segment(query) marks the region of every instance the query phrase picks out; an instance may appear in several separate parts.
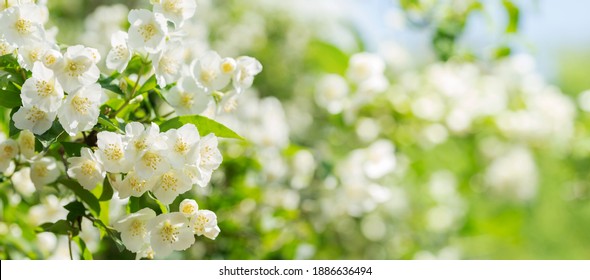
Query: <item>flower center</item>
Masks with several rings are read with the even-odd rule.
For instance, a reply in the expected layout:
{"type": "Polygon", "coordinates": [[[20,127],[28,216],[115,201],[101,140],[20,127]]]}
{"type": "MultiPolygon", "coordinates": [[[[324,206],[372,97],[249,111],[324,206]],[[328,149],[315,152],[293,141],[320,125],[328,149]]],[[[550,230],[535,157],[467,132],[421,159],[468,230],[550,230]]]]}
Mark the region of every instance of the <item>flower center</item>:
{"type": "Polygon", "coordinates": [[[35,166],[34,170],[35,174],[39,177],[43,177],[47,176],[49,171],[48,170],[45,164],[39,164],[35,166]]]}
{"type": "Polygon", "coordinates": [[[162,158],[157,153],[151,152],[146,152],[142,158],[144,164],[154,170],[156,170],[158,165],[162,160],[162,158]]]}
{"type": "Polygon", "coordinates": [[[32,23],[29,21],[25,19],[19,18],[15,23],[15,28],[19,34],[24,35],[28,34],[32,32],[32,23]]]}
{"type": "Polygon", "coordinates": [[[190,214],[194,212],[195,210],[195,209],[194,205],[190,204],[185,204],[181,210],[182,213],[186,214],[190,214]]]}
{"type": "Polygon", "coordinates": [[[54,90],[54,85],[51,83],[47,81],[37,81],[35,84],[35,86],[39,95],[43,97],[46,97],[53,94],[54,90]]]}
{"type": "Polygon", "coordinates": [[[164,174],[163,173],[161,181],[162,187],[165,191],[167,191],[171,189],[172,191],[176,191],[178,182],[178,178],[176,178],[172,172],[168,172],[164,174]]]}
{"type": "Polygon", "coordinates": [[[14,147],[13,147],[9,145],[8,145],[3,148],[4,156],[4,157],[8,158],[11,158],[14,152],[14,147]]]}
{"type": "Polygon", "coordinates": [[[173,13],[177,13],[180,12],[181,8],[179,4],[180,1],[178,0],[168,0],[163,4],[164,8],[165,11],[173,13]]]}
{"type": "Polygon", "coordinates": [[[146,185],[146,181],[145,180],[141,180],[138,178],[134,176],[129,179],[129,183],[133,191],[134,190],[136,192],[141,192],[145,189],[146,185]]]}
{"type": "Polygon", "coordinates": [[[108,160],[112,160],[117,161],[123,158],[123,152],[121,148],[118,145],[114,144],[108,144],[107,147],[104,152],[108,160]]]}
{"type": "Polygon", "coordinates": [[[79,62],[72,61],[67,64],[67,71],[69,76],[74,77],[80,76],[81,74],[85,72],[86,68],[86,67],[83,63],[79,62]]]}
{"type": "Polygon", "coordinates": [[[91,104],[90,100],[88,98],[84,97],[74,96],[72,99],[71,103],[74,110],[81,114],[87,114],[90,108],[91,104]]]}
{"type": "Polygon", "coordinates": [[[189,149],[189,145],[185,142],[184,142],[182,138],[178,138],[174,146],[174,151],[177,153],[181,154],[185,154],[189,149]]]}
{"type": "Polygon", "coordinates": [[[162,240],[162,242],[166,242],[171,244],[177,241],[179,232],[175,226],[171,225],[169,221],[165,221],[163,226],[160,231],[160,236],[162,240]]]}
{"type": "Polygon", "coordinates": [[[232,63],[228,61],[222,63],[221,68],[222,72],[226,74],[232,73],[235,69],[235,65],[232,63]]]}
{"type": "Polygon", "coordinates": [[[131,235],[135,237],[137,236],[141,236],[141,237],[145,236],[146,231],[145,230],[145,223],[138,219],[137,219],[133,221],[130,226],[130,231],[131,235]]]}
{"type": "Polygon", "coordinates": [[[96,170],[96,166],[94,162],[89,160],[86,160],[81,166],[81,170],[83,175],[88,176],[92,175],[96,170]]]}
{"type": "Polygon", "coordinates": [[[35,106],[33,106],[29,111],[26,116],[26,119],[30,121],[35,123],[45,118],[46,118],[46,113],[35,106]]]}
{"type": "Polygon", "coordinates": [[[194,102],[194,98],[193,97],[190,93],[184,92],[181,94],[180,101],[182,106],[186,108],[190,108],[194,102]]]}
{"type": "Polygon", "coordinates": [[[199,76],[201,81],[205,82],[203,83],[208,83],[215,79],[216,77],[216,72],[210,69],[208,70],[202,70],[199,76]]]}
{"type": "Polygon", "coordinates": [[[153,23],[150,23],[142,25],[139,28],[139,32],[140,34],[143,38],[144,39],[144,43],[148,41],[153,38],[156,34],[157,33],[157,29],[153,23]]]}

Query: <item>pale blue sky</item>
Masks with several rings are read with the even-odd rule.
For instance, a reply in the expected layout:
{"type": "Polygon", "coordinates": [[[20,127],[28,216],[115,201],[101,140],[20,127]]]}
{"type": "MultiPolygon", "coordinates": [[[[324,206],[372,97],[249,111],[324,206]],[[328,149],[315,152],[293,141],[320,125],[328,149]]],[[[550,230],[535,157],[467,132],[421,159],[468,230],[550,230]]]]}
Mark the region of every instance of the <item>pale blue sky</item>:
{"type": "MultiPolygon", "coordinates": [[[[518,1],[522,11],[522,18],[518,37],[508,39],[512,45],[517,46],[516,52],[529,52],[537,59],[540,71],[550,79],[554,79],[557,60],[560,52],[571,50],[588,50],[590,45],[590,1],[570,0],[526,0],[518,1]]],[[[354,8],[350,14],[360,25],[369,42],[369,48],[376,49],[377,42],[385,40],[394,40],[410,48],[415,55],[423,55],[429,46],[430,33],[413,30],[409,32],[397,31],[387,27],[386,14],[394,8],[397,1],[389,0],[351,0],[354,8]]],[[[501,9],[501,1],[497,0],[485,1],[488,8],[487,16],[477,15],[471,18],[466,32],[461,41],[467,47],[477,50],[484,50],[491,45],[495,45],[499,42],[506,42],[507,38],[502,36],[501,28],[505,19],[505,15],[501,9]]]]}

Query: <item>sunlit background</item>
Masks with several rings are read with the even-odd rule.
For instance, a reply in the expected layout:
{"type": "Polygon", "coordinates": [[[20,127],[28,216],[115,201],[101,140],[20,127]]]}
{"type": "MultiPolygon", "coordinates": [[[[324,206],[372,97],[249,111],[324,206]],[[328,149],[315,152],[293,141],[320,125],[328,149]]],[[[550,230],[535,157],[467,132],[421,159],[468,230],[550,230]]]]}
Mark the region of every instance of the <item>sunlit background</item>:
{"type": "MultiPolygon", "coordinates": [[[[196,189],[183,197],[197,197],[200,206],[216,210],[221,233],[215,241],[199,239],[191,249],[168,256],[176,259],[590,259],[590,90],[590,54],[589,3],[584,1],[366,0],[290,0],[197,0],[197,14],[186,28],[192,49],[186,55],[192,59],[210,48],[225,56],[249,55],[258,58],[264,67],[253,88],[223,113],[211,116],[241,134],[247,141],[223,140],[220,147],[225,160],[208,188],[196,189]]],[[[37,192],[25,174],[14,174],[12,184],[1,186],[0,258],[69,259],[67,238],[49,233],[34,233],[38,224],[65,218],[67,199],[59,200],[52,192],[37,192]]],[[[110,34],[127,28],[128,9],[149,6],[148,0],[120,1],[83,1],[49,0],[50,26],[55,26],[58,40],[66,44],[82,43],[100,50],[104,57],[110,48],[110,34]]],[[[96,259],[134,259],[133,252],[119,252],[111,241],[87,223],[80,234],[96,259]]],[[[125,214],[125,202],[115,197],[109,202],[111,223],[125,214]]],[[[170,105],[160,104],[161,112],[171,112],[170,105]]]]}

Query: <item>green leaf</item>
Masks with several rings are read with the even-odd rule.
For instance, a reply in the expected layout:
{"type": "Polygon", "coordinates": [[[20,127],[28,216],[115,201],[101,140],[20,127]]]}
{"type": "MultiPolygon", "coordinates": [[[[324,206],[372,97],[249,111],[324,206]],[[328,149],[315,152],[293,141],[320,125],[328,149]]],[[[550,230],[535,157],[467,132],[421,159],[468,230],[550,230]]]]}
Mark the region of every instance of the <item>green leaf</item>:
{"type": "Polygon", "coordinates": [[[41,135],[38,135],[37,137],[43,145],[44,147],[48,147],[58,139],[65,131],[61,125],[56,119],[53,123],[51,128],[47,131],[41,135]]]}
{"type": "Polygon", "coordinates": [[[14,74],[8,73],[0,77],[0,106],[8,108],[13,108],[18,107],[22,105],[20,94],[20,90],[17,86],[14,81],[14,74]]]}
{"type": "Polygon", "coordinates": [[[14,55],[10,54],[5,54],[7,55],[0,56],[0,70],[10,73],[15,74],[17,74],[20,68],[18,61],[14,55]]]}
{"type": "Polygon", "coordinates": [[[73,222],[77,221],[78,217],[81,217],[85,215],[86,211],[86,209],[84,205],[80,202],[76,200],[71,202],[64,206],[64,208],[70,212],[67,215],[67,220],[71,222],[73,222]]]}
{"type": "Polygon", "coordinates": [[[114,242],[118,250],[121,252],[126,249],[123,243],[115,230],[107,226],[99,219],[93,219],[93,223],[99,230],[104,231],[109,238],[114,242]]]}
{"type": "Polygon", "coordinates": [[[239,135],[235,132],[224,125],[208,118],[203,116],[197,115],[192,115],[190,116],[182,116],[176,117],[166,121],[160,125],[160,130],[164,132],[171,129],[175,129],[179,128],[185,124],[194,124],[197,128],[201,136],[207,135],[211,133],[215,134],[217,137],[232,138],[241,140],[245,139],[239,135]]]}
{"type": "Polygon", "coordinates": [[[135,197],[131,196],[133,197],[129,197],[129,201],[127,207],[127,213],[134,213],[140,210],[140,199],[139,197],[135,197]]]}
{"type": "Polygon", "coordinates": [[[155,75],[153,75],[136,91],[135,95],[139,95],[143,93],[147,92],[157,87],[157,81],[155,75]]]}
{"type": "Polygon", "coordinates": [[[72,190],[76,196],[82,200],[90,209],[97,217],[100,213],[101,209],[100,210],[100,205],[98,200],[92,193],[85,189],[77,182],[75,180],[62,178],[58,182],[64,185],[68,188],[72,190]]]}
{"type": "Polygon", "coordinates": [[[309,43],[306,55],[306,60],[309,62],[308,65],[312,65],[318,68],[317,70],[324,72],[340,74],[344,74],[348,65],[349,56],[337,47],[331,44],[324,42],[315,40],[309,43]]]}
{"type": "Polygon", "coordinates": [[[109,180],[108,179],[106,177],[103,183],[103,187],[101,195],[99,199],[99,201],[106,201],[111,200],[114,192],[109,180]]]}
{"type": "Polygon", "coordinates": [[[98,123],[100,124],[108,130],[110,131],[117,132],[123,132],[123,130],[109,119],[108,117],[102,114],[100,114],[98,119],[98,123]]]}
{"type": "Polygon", "coordinates": [[[87,247],[83,239],[78,236],[75,237],[71,239],[79,246],[81,253],[81,259],[86,260],[92,260],[93,258],[91,253],[87,247]]]}
{"type": "Polygon", "coordinates": [[[9,136],[11,137],[17,134],[21,131],[20,129],[16,128],[14,123],[13,116],[19,109],[20,108],[13,108],[10,113],[9,131],[9,136]]]}
{"type": "Polygon", "coordinates": [[[518,31],[518,27],[520,18],[520,13],[519,9],[512,1],[508,0],[503,0],[502,2],[506,11],[508,14],[508,23],[505,32],[508,33],[515,33],[518,31]]]}
{"type": "Polygon", "coordinates": [[[82,148],[87,147],[84,143],[72,142],[61,142],[62,146],[63,146],[67,156],[70,157],[79,157],[82,148]]]}
{"type": "Polygon", "coordinates": [[[52,232],[59,235],[67,235],[71,232],[74,236],[78,234],[78,229],[72,226],[71,223],[66,220],[60,220],[54,223],[48,222],[50,223],[45,223],[39,226],[36,231],[39,232],[52,232]]]}

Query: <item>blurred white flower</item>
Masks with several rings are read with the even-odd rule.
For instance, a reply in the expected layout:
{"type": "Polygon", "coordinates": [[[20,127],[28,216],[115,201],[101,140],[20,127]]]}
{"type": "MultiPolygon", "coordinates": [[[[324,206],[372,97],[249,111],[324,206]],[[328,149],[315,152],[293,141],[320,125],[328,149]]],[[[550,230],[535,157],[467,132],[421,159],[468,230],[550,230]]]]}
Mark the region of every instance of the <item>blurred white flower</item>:
{"type": "Polygon", "coordinates": [[[521,201],[526,201],[535,197],[537,190],[538,171],[532,154],[529,150],[523,147],[517,146],[507,151],[506,153],[494,159],[485,172],[485,182],[490,187],[492,192],[502,196],[521,201]]]}
{"type": "Polygon", "coordinates": [[[151,191],[153,188],[156,182],[154,178],[144,179],[140,178],[134,171],[130,171],[125,177],[122,182],[119,182],[116,187],[117,190],[121,199],[126,198],[130,196],[136,197],[140,197],[142,195],[147,191],[151,191]]]}
{"type": "Polygon", "coordinates": [[[193,16],[196,10],[196,0],[160,0],[158,1],[153,1],[153,8],[154,12],[163,14],[169,21],[173,22],[176,28],[182,27],[185,21],[193,16]]]}
{"type": "Polygon", "coordinates": [[[339,75],[334,74],[330,74],[325,76],[318,82],[317,87],[315,94],[315,99],[317,104],[327,109],[329,113],[333,114],[337,114],[343,111],[348,105],[349,99],[348,101],[347,97],[349,90],[348,84],[345,79],[339,75]]]}
{"type": "Polygon", "coordinates": [[[211,178],[213,171],[217,169],[220,165],[223,159],[221,154],[217,147],[218,143],[217,137],[213,134],[209,134],[204,137],[198,142],[199,156],[199,161],[197,164],[199,171],[199,176],[197,182],[201,187],[205,187],[209,182],[211,178]]]}
{"type": "Polygon", "coordinates": [[[382,58],[377,55],[369,53],[357,53],[350,58],[349,63],[348,69],[346,74],[349,79],[357,83],[363,82],[377,76],[381,76],[385,69],[385,64],[382,58]]]}
{"type": "Polygon", "coordinates": [[[12,139],[7,139],[0,143],[0,172],[5,173],[6,173],[9,168],[11,164],[13,159],[18,155],[19,151],[19,147],[16,141],[12,139]]]}
{"type": "Polygon", "coordinates": [[[30,176],[32,181],[37,189],[41,188],[56,181],[61,173],[60,169],[54,157],[44,157],[31,163],[31,169],[30,176]]]}

